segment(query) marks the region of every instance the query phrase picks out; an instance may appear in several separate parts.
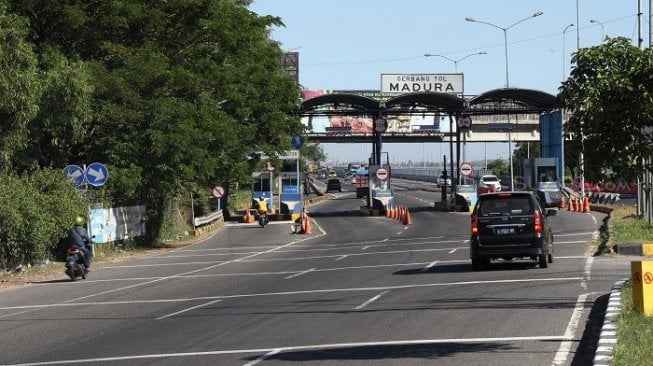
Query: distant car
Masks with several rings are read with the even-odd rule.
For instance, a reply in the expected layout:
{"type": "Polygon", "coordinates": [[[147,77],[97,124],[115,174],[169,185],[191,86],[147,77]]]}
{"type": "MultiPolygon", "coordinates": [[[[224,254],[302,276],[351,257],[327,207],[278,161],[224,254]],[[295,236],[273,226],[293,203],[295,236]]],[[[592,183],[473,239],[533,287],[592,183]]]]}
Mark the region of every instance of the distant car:
{"type": "Polygon", "coordinates": [[[444,177],[445,176],[440,176],[437,181],[437,185],[440,187],[441,187],[445,186],[445,182],[447,187],[451,187],[452,183],[451,179],[448,177],[446,178],[446,182],[444,177]]]}
{"type": "Polygon", "coordinates": [[[553,209],[545,210],[541,201],[533,192],[527,191],[517,192],[497,192],[480,195],[471,216],[470,256],[474,271],[480,270],[491,263],[491,259],[502,258],[507,261],[516,258],[529,258],[538,262],[540,268],[547,268],[548,264],[553,262],[553,235],[548,220],[548,216],[555,215],[557,211],[553,209]]]}
{"type": "Polygon", "coordinates": [[[339,179],[329,179],[327,182],[326,189],[326,193],[330,192],[331,191],[336,191],[341,192],[341,183],[339,179]]]}
{"type": "Polygon", "coordinates": [[[483,175],[479,180],[478,186],[480,190],[487,192],[492,192],[492,191],[496,192],[501,191],[501,182],[496,175],[483,175]]]}
{"type": "Polygon", "coordinates": [[[335,171],[331,171],[328,173],[328,177],[337,177],[337,173],[335,171]]]}

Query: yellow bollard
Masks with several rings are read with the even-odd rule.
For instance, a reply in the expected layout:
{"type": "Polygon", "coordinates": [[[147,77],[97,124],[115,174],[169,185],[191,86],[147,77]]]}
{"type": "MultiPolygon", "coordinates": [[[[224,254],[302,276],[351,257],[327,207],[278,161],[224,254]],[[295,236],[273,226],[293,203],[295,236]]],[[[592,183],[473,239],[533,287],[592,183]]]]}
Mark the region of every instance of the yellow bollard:
{"type": "Polygon", "coordinates": [[[653,316],[653,261],[631,261],[631,276],[633,299],[633,305],[636,310],[646,316],[653,316]]]}

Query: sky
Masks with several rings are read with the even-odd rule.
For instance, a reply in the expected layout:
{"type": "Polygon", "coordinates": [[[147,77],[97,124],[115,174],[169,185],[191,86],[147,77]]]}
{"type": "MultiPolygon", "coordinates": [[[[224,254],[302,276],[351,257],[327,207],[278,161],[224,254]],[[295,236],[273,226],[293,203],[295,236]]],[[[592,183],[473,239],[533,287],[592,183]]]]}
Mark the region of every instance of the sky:
{"type": "MultiPolygon", "coordinates": [[[[329,90],[380,90],[381,74],[438,73],[464,73],[464,94],[473,95],[506,86],[506,47],[508,52],[508,78],[510,86],[544,91],[555,95],[561,82],[569,74],[571,54],[579,48],[599,45],[605,37],[628,37],[636,46],[638,37],[638,2],[642,5],[641,29],[644,46],[649,44],[649,0],[455,0],[254,0],[249,9],[261,16],[270,15],[280,17],[285,26],[272,28],[271,36],[286,51],[299,52],[299,79],[303,88],[329,90]],[[507,28],[507,48],[502,28],[507,28]],[[426,53],[445,56],[424,57],[426,53]],[[530,17],[537,12],[543,12],[540,16],[530,17]],[[472,17],[476,22],[466,20],[472,17]]],[[[393,162],[441,160],[449,148],[436,143],[414,144],[384,144],[383,148],[393,162]]],[[[321,144],[331,161],[345,161],[368,157],[372,145],[341,144],[321,144]]],[[[507,143],[469,143],[465,150],[468,160],[507,158],[509,150],[507,143]]]]}

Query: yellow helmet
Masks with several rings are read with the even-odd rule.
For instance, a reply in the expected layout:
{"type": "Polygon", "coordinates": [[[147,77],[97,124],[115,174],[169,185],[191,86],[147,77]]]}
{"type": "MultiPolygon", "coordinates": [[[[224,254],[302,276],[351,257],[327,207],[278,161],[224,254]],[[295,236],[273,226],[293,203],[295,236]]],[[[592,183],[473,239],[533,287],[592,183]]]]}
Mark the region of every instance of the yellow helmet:
{"type": "Polygon", "coordinates": [[[76,226],[80,226],[84,225],[85,221],[83,217],[79,216],[78,215],[75,219],[75,224],[76,226]]]}

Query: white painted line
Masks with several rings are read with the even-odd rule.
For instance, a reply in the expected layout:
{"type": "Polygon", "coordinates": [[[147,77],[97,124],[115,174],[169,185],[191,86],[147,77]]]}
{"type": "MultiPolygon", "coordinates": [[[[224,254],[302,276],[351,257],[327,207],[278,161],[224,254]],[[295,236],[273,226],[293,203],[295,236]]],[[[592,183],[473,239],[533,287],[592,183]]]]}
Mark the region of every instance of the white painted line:
{"type": "Polygon", "coordinates": [[[332,257],[338,257],[334,260],[336,261],[339,261],[344,259],[348,257],[348,255],[342,255],[338,256],[329,256],[332,257]]]}
{"type": "Polygon", "coordinates": [[[366,250],[371,246],[367,245],[369,246],[362,247],[361,250],[366,250]]]}
{"type": "Polygon", "coordinates": [[[208,302],[207,303],[191,307],[172,313],[156,318],[156,320],[160,320],[172,317],[173,316],[183,313],[196,309],[211,305],[212,304],[222,301],[223,300],[216,300],[208,302]]]}
{"type": "Polygon", "coordinates": [[[554,244],[572,244],[587,243],[589,240],[570,241],[556,241],[558,240],[554,241],[554,244]]]}
{"type": "Polygon", "coordinates": [[[422,272],[427,272],[427,271],[441,261],[434,261],[430,263],[422,269],[422,272]]]}
{"type": "Polygon", "coordinates": [[[452,249],[452,250],[448,252],[448,254],[452,254],[456,252],[457,248],[456,248],[452,249]]]}
{"type": "Polygon", "coordinates": [[[357,310],[359,310],[365,307],[373,302],[377,300],[383,295],[387,293],[389,291],[384,291],[379,294],[371,298],[355,308],[357,310]]]}
{"type": "MultiPolygon", "coordinates": [[[[209,356],[260,353],[266,353],[265,355],[245,365],[250,366],[254,365],[277,353],[344,348],[356,348],[382,346],[420,345],[437,344],[445,344],[449,343],[460,344],[495,342],[547,341],[557,341],[564,340],[564,337],[558,336],[529,336],[525,337],[510,337],[439,339],[396,340],[373,342],[340,343],[297,346],[282,347],[274,348],[252,349],[221,350],[198,352],[148,354],[99,358],[76,359],[39,362],[20,364],[24,366],[63,365],[67,364],[100,363],[123,361],[170,358],[185,358],[209,356]]],[[[193,360],[187,360],[186,363],[191,363],[193,360]]]]}
{"type": "MultiPolygon", "coordinates": [[[[102,302],[71,302],[37,305],[28,305],[4,307],[0,307],[0,310],[23,309],[36,309],[62,307],[77,306],[101,306],[121,304],[158,303],[210,300],[248,298],[260,297],[298,295],[325,293],[354,292],[385,291],[390,290],[413,289],[440,287],[471,286],[476,285],[515,283],[529,283],[533,282],[537,283],[548,282],[575,282],[580,280],[580,277],[565,277],[561,278],[543,278],[521,279],[498,280],[476,281],[466,281],[443,283],[415,284],[387,286],[343,288],[314,289],[298,291],[286,291],[266,293],[238,294],[233,295],[211,296],[207,296],[187,299],[167,299],[126,301],[118,302],[114,301],[102,302]]],[[[91,297],[94,295],[90,295],[86,297],[91,297]]]]}
{"type": "Polygon", "coordinates": [[[594,258],[594,257],[591,256],[587,258],[584,268],[583,273],[583,278],[581,281],[581,287],[586,290],[587,290],[587,285],[589,282],[591,278],[591,270],[594,258]]]}
{"type": "Polygon", "coordinates": [[[555,237],[573,236],[577,236],[581,235],[585,236],[586,235],[591,235],[595,233],[593,232],[578,232],[576,233],[572,233],[558,234],[554,234],[555,237]]]}
{"type": "Polygon", "coordinates": [[[564,334],[563,339],[553,361],[552,366],[559,366],[565,364],[571,349],[572,343],[575,343],[574,339],[574,335],[579,324],[584,306],[587,299],[587,297],[591,294],[588,293],[579,295],[576,304],[569,322],[564,334]]]}
{"type": "Polygon", "coordinates": [[[292,275],[285,277],[285,279],[290,279],[307,273],[311,272],[315,270],[315,268],[313,268],[300,272],[296,273],[292,275]]]}

